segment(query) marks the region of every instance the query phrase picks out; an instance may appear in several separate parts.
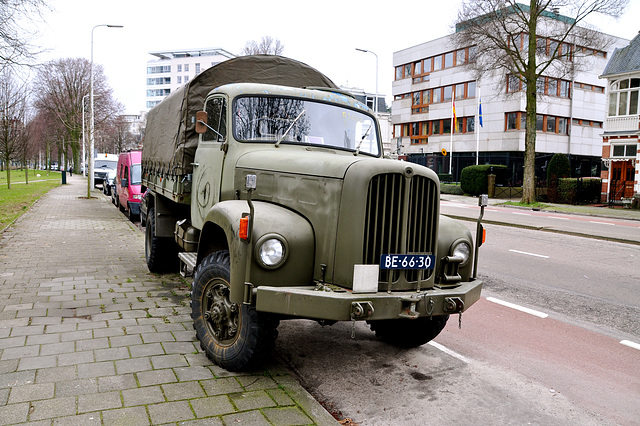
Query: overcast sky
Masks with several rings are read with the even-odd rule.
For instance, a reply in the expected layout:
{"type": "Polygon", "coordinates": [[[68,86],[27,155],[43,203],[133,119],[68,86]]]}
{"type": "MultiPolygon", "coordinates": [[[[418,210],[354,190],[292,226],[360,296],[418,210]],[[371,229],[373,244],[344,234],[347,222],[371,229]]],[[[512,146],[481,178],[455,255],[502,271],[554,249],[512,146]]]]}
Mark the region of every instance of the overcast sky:
{"type": "MultiPolygon", "coordinates": [[[[117,99],[125,106],[126,114],[136,114],[145,108],[146,63],[151,57],[147,52],[180,49],[221,48],[238,55],[248,40],[260,40],[264,35],[279,39],[284,46],[283,55],[307,63],[325,74],[338,85],[361,88],[375,93],[376,60],[374,54],[358,52],[356,48],[371,50],[377,54],[379,63],[379,92],[390,100],[393,75],[392,58],[394,52],[450,34],[461,0],[425,0],[417,2],[376,2],[356,0],[326,0],[313,2],[281,0],[215,0],[190,2],[158,0],[49,0],[53,10],[45,13],[37,44],[49,50],[40,57],[42,61],[73,57],[91,58],[91,30],[97,24],[123,25],[124,28],[97,28],[94,32],[94,63],[101,64],[117,99]]],[[[635,37],[640,29],[640,0],[631,0],[627,14],[617,21],[598,17],[591,20],[602,32],[629,39],[635,37]]]]}

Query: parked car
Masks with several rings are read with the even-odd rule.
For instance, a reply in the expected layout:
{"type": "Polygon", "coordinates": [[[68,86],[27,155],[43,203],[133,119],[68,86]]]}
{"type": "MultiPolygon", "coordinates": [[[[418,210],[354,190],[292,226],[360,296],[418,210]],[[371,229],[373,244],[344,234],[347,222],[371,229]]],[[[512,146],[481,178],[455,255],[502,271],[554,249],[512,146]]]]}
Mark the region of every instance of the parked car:
{"type": "Polygon", "coordinates": [[[139,219],[140,215],[140,205],[142,197],[141,188],[141,151],[129,151],[120,154],[117,166],[117,171],[115,179],[116,205],[123,212],[128,215],[131,221],[135,221],[139,219]]]}
{"type": "Polygon", "coordinates": [[[103,187],[103,192],[108,195],[116,173],[116,168],[118,161],[118,155],[102,153],[96,155],[94,162],[94,186],[101,184],[103,187]]]}

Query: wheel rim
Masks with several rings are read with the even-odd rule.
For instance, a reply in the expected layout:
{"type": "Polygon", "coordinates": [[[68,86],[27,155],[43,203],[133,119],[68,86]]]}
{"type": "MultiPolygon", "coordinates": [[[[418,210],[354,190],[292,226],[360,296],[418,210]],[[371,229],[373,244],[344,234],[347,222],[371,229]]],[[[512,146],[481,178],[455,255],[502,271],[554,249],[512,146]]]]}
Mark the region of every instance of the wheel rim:
{"type": "Polygon", "coordinates": [[[221,279],[217,278],[208,282],[203,295],[203,302],[202,306],[204,319],[208,330],[216,342],[222,346],[229,346],[236,340],[240,321],[239,308],[237,304],[229,302],[229,288],[227,282],[221,279]]]}

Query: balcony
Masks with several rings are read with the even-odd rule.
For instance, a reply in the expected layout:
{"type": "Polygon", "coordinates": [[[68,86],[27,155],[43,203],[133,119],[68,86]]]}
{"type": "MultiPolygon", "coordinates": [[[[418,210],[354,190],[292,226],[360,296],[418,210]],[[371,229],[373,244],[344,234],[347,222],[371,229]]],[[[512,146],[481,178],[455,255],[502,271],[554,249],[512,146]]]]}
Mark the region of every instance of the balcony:
{"type": "Polygon", "coordinates": [[[633,115],[631,116],[627,116],[607,117],[604,126],[604,132],[635,132],[640,130],[640,115],[633,115]]]}

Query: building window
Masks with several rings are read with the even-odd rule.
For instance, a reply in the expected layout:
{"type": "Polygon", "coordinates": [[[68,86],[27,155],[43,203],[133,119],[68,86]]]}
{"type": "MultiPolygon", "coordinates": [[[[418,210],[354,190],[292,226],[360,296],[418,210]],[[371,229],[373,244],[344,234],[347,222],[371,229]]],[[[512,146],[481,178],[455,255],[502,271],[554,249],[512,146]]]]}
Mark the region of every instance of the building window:
{"type": "Polygon", "coordinates": [[[414,71],[413,75],[421,75],[422,73],[422,63],[423,62],[419,61],[415,63],[414,64],[414,71]]]}
{"type": "Polygon", "coordinates": [[[640,78],[632,78],[617,81],[610,85],[609,106],[609,116],[614,116],[637,115],[639,110],[639,102],[640,78]]]}
{"type": "Polygon", "coordinates": [[[509,130],[517,130],[518,128],[518,114],[520,113],[514,112],[510,113],[506,113],[506,129],[509,130]]]}
{"type": "Polygon", "coordinates": [[[147,74],[167,73],[171,73],[171,67],[172,66],[169,65],[165,66],[159,66],[147,67],[147,74]]]}
{"type": "Polygon", "coordinates": [[[440,55],[433,57],[433,70],[436,71],[442,69],[442,56],[440,55]]]}
{"type": "Polygon", "coordinates": [[[614,145],[612,146],[613,150],[613,157],[630,157],[632,158],[636,156],[636,154],[637,148],[635,144],[630,144],[632,145],[614,145]]]}
{"type": "Polygon", "coordinates": [[[456,52],[456,65],[458,66],[463,65],[466,61],[466,49],[461,49],[457,51],[456,52]]]}
{"type": "Polygon", "coordinates": [[[444,55],[444,68],[449,68],[453,66],[453,58],[454,54],[453,52],[449,52],[444,55]]]}
{"type": "Polygon", "coordinates": [[[450,101],[452,98],[452,86],[445,86],[444,89],[443,101],[450,101]]]}
{"type": "Polygon", "coordinates": [[[189,64],[184,64],[184,70],[185,72],[189,72],[189,64]]]}
{"type": "Polygon", "coordinates": [[[197,75],[199,74],[201,70],[200,63],[196,63],[195,66],[195,74],[197,75]]]}
{"type": "Polygon", "coordinates": [[[177,67],[177,72],[182,72],[182,64],[178,64],[177,67]]]}
{"type": "Polygon", "coordinates": [[[475,117],[473,116],[471,117],[467,117],[466,120],[466,131],[467,133],[471,133],[475,131],[475,117]]]}
{"type": "Polygon", "coordinates": [[[521,86],[520,85],[520,80],[517,75],[509,74],[507,77],[507,92],[516,92],[520,91],[521,86]]]}
{"type": "Polygon", "coordinates": [[[181,84],[182,82],[182,78],[181,76],[177,76],[177,84],[181,84]]]}

